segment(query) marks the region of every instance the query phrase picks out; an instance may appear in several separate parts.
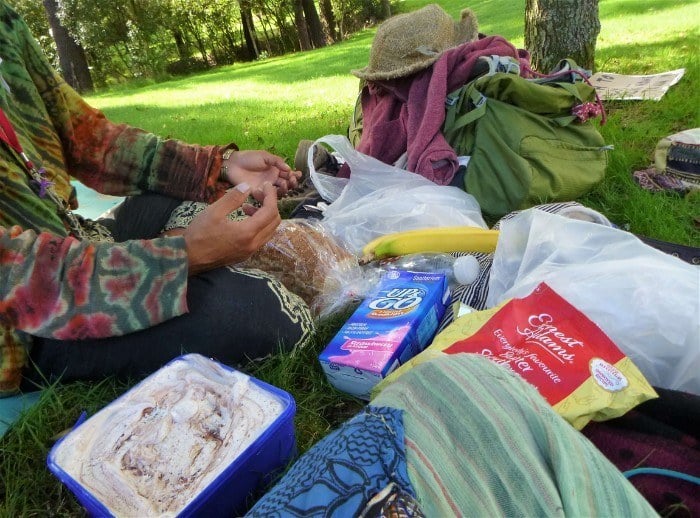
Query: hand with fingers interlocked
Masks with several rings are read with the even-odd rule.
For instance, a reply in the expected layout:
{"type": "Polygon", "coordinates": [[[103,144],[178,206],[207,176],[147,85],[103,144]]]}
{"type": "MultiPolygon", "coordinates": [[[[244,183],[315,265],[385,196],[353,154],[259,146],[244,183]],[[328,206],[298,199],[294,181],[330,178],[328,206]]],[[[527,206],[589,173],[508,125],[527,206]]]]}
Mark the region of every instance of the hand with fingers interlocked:
{"type": "Polygon", "coordinates": [[[263,150],[250,150],[240,151],[230,150],[224,154],[221,172],[221,178],[235,186],[245,182],[254,190],[265,182],[271,183],[276,189],[278,197],[284,197],[289,191],[298,188],[301,177],[301,172],[292,170],[281,157],[263,150]]]}

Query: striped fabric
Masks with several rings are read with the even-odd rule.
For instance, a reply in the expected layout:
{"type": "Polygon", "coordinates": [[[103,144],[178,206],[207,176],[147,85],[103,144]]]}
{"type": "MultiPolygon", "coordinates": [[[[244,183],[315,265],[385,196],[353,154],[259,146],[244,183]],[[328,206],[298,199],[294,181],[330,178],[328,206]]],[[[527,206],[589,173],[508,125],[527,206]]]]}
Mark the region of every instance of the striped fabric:
{"type": "Polygon", "coordinates": [[[535,389],[518,377],[478,355],[459,354],[429,361],[412,369],[378,395],[371,404],[377,407],[385,406],[404,410],[404,429],[409,477],[425,516],[598,516],[633,517],[656,516],[655,511],[614,466],[582,435],[555,413],[535,389]]]}
{"type": "MultiPolygon", "coordinates": [[[[494,254],[492,253],[468,253],[456,252],[451,255],[457,256],[473,255],[479,263],[480,268],[479,273],[475,281],[468,285],[459,285],[453,290],[452,297],[452,302],[460,302],[477,310],[482,310],[486,309],[486,301],[488,294],[488,287],[490,272],[494,254]]],[[[565,209],[569,209],[573,207],[583,207],[579,202],[563,202],[561,203],[555,203],[539,205],[535,208],[551,213],[558,213],[565,209]]],[[[441,332],[445,328],[454,320],[453,307],[451,304],[447,309],[440,323],[437,333],[441,332]]],[[[496,230],[500,229],[501,222],[512,218],[521,211],[515,211],[502,217],[492,228],[496,230]]]]}

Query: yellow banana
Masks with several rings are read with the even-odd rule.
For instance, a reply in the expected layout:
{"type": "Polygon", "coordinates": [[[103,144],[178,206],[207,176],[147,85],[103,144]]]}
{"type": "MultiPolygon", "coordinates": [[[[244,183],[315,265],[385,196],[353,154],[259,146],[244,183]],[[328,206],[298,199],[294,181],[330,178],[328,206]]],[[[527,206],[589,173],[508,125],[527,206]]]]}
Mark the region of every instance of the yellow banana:
{"type": "Polygon", "coordinates": [[[423,252],[482,252],[489,253],[495,251],[499,233],[498,231],[469,226],[451,226],[419,229],[400,232],[384,235],[373,240],[363,247],[363,261],[423,252]]]}

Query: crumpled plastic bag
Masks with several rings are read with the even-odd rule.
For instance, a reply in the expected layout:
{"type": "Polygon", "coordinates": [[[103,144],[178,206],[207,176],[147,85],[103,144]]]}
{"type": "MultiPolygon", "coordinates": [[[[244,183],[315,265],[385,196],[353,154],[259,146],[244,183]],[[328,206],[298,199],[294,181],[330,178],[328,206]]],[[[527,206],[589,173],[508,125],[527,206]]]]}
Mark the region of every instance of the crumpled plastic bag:
{"type": "Polygon", "coordinates": [[[359,257],[364,245],[379,236],[407,230],[445,226],[472,226],[487,229],[478,203],[475,198],[458,187],[440,186],[421,176],[382,162],[355,150],[346,137],[330,134],[315,141],[316,146],[325,143],[335,149],[334,154],[347,163],[351,172],[350,179],[333,177],[316,171],[312,162],[313,145],[309,150],[309,164],[311,181],[324,199],[331,202],[323,213],[322,225],[359,257]]]}
{"type": "Polygon", "coordinates": [[[589,222],[576,220],[530,208],[501,223],[500,234],[490,275],[487,307],[493,307],[509,299],[526,296],[541,282],[545,282],[598,325],[633,362],[653,386],[700,394],[700,267],[692,265],[647,245],[629,232],[589,222]]]}

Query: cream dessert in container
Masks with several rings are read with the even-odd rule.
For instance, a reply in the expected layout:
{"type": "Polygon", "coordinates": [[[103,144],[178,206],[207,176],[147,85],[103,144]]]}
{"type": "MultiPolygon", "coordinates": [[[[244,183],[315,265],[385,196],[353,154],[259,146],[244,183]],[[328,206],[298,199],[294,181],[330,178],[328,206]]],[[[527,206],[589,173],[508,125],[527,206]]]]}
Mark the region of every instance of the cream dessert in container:
{"type": "Polygon", "coordinates": [[[263,488],[272,474],[286,466],[296,452],[293,422],[295,404],[289,393],[197,354],[188,354],[175,359],[75,428],[53,447],[47,461],[49,468],[75,495],[90,514],[102,516],[186,516],[196,514],[239,514],[245,512],[251,494],[263,488]]]}

